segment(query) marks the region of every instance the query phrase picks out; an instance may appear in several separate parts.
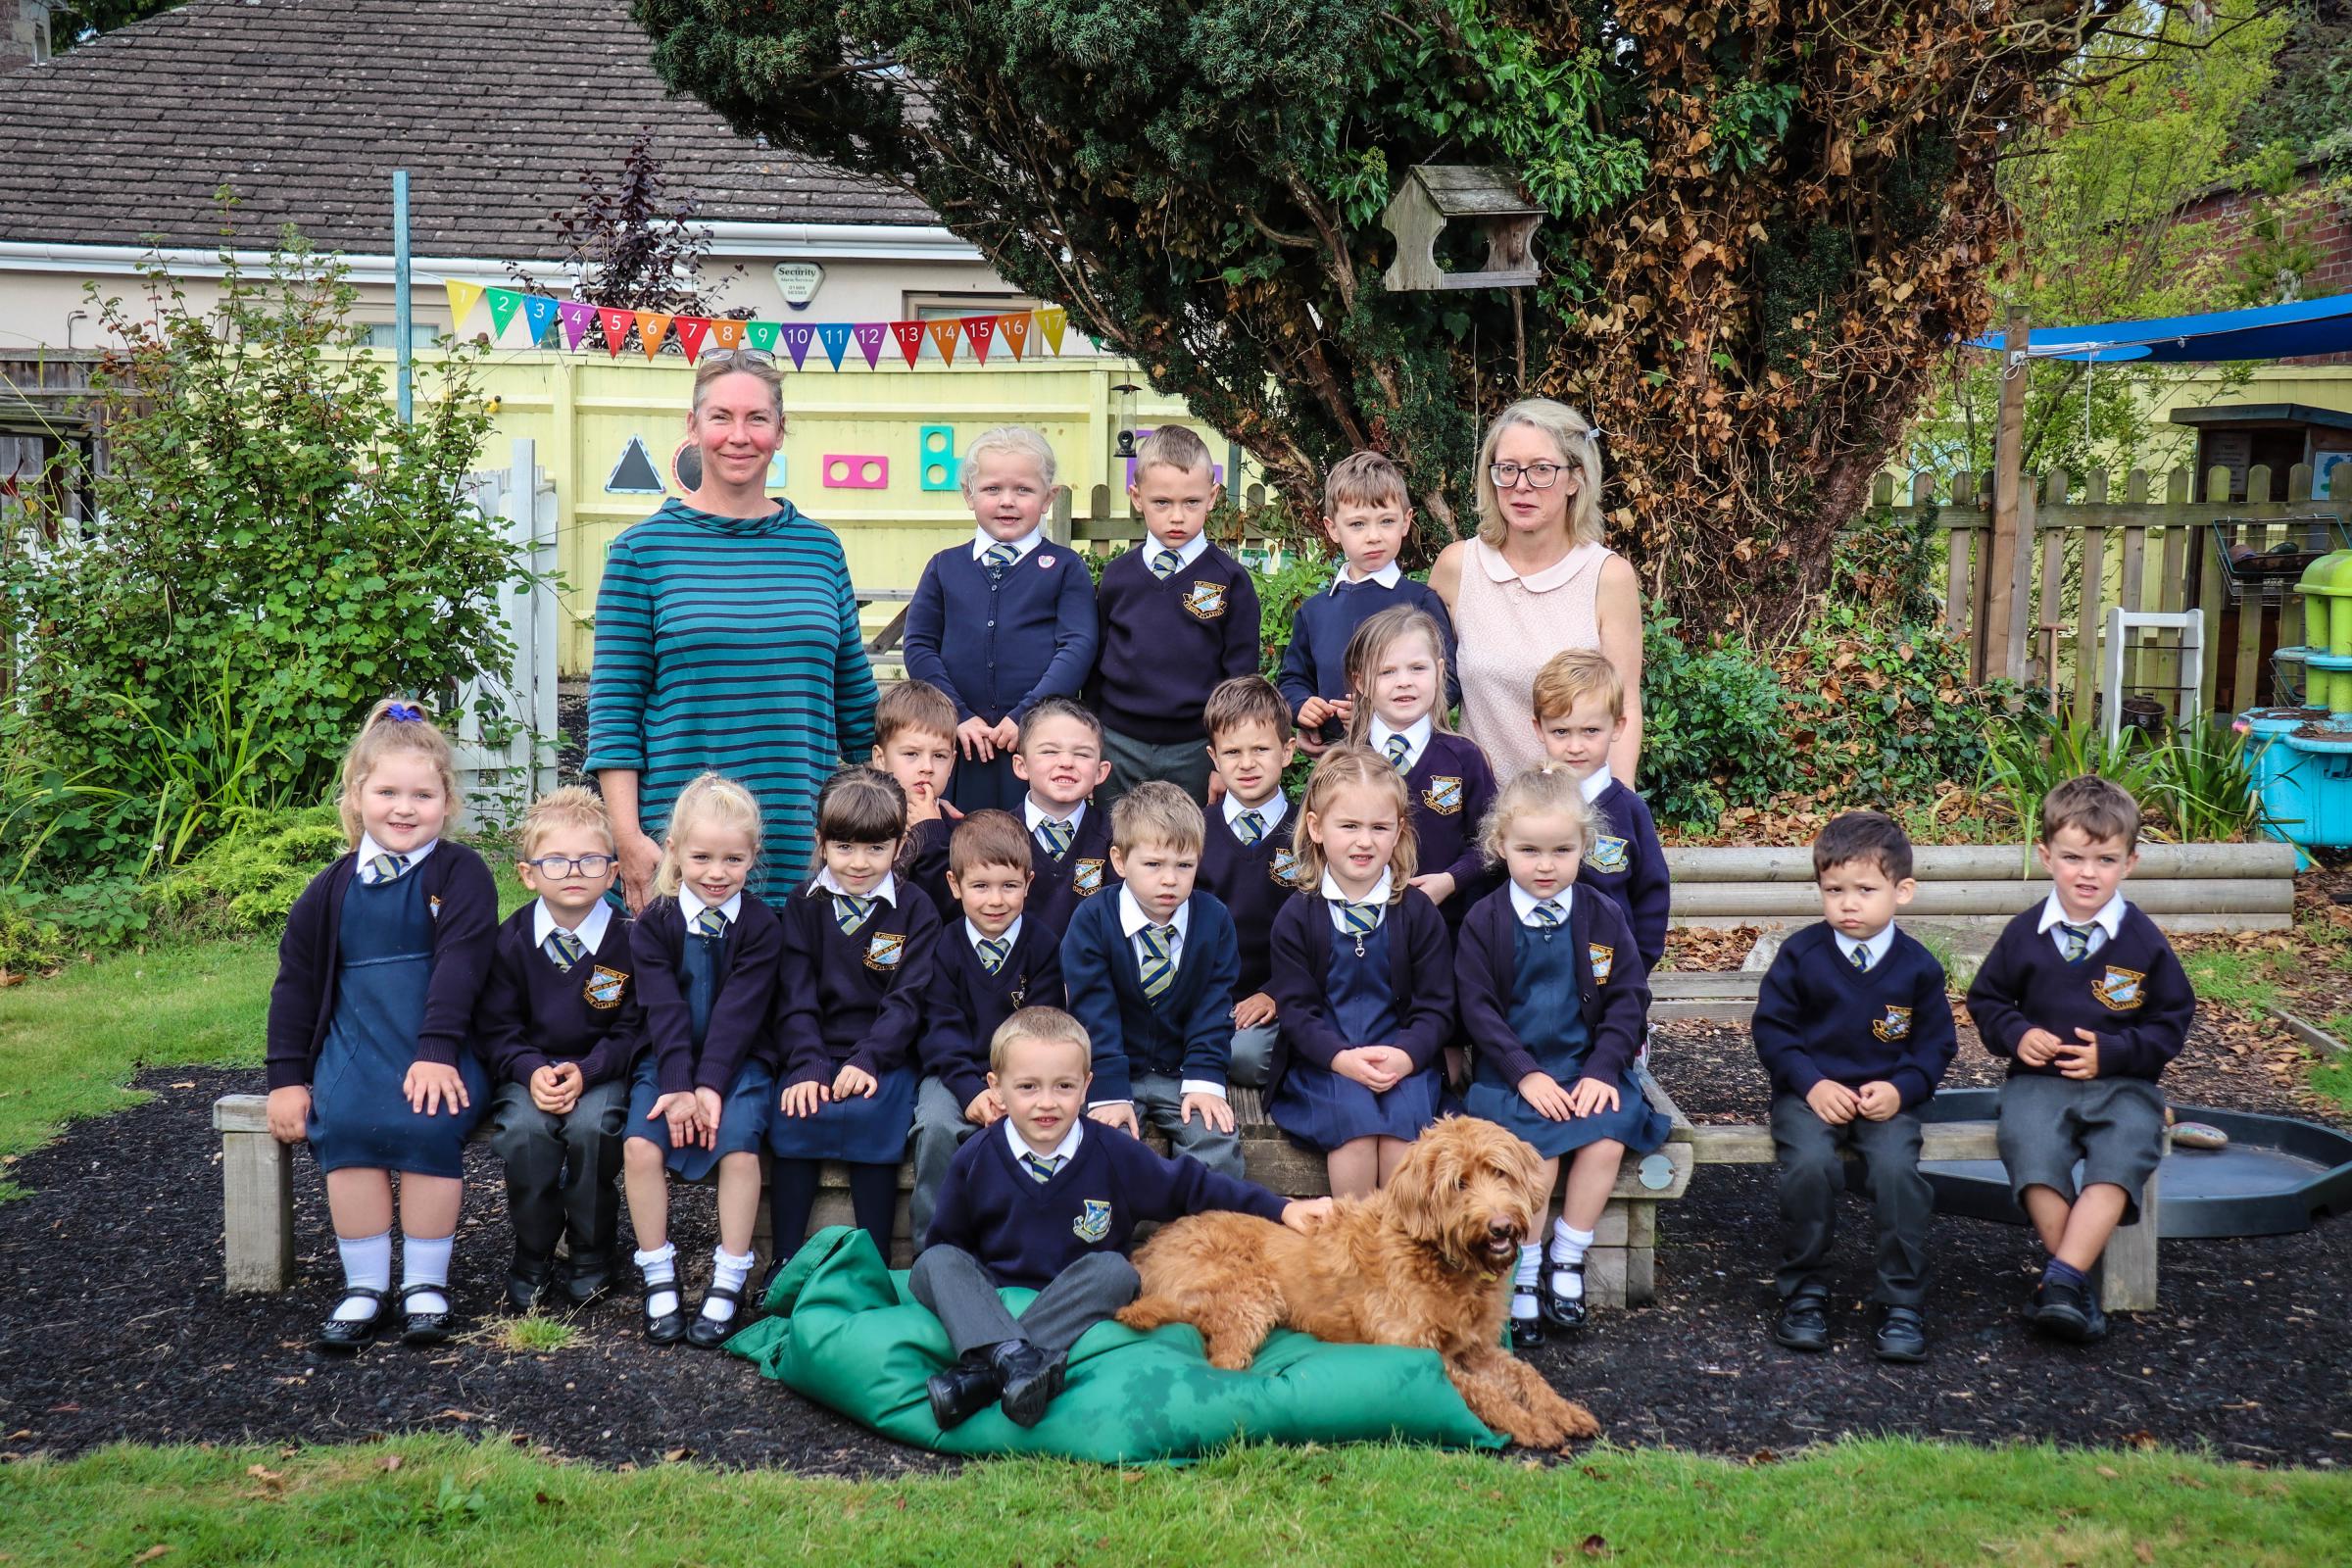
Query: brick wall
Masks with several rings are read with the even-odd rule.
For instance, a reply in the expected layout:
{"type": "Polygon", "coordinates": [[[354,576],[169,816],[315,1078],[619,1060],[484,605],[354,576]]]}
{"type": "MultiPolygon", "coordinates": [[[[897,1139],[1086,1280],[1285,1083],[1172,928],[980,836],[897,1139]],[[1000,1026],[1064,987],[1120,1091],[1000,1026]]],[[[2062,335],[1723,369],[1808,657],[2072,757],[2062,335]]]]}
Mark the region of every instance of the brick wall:
{"type": "MultiPolygon", "coordinates": [[[[2318,252],[2318,264],[2302,277],[2299,297],[2309,299],[2352,292],[2352,204],[2339,198],[2302,214],[2301,236],[2318,252]]],[[[2254,200],[2241,190],[2213,191],[2180,210],[2181,222],[2214,224],[2216,241],[2214,253],[2232,261],[2252,246],[2252,237],[2245,229],[2254,200]]],[[[2352,355],[2333,355],[2279,362],[2291,365],[2352,365],[2352,355]]],[[[2322,181],[2314,175],[2298,184],[2297,193],[2310,190],[2322,181]]]]}

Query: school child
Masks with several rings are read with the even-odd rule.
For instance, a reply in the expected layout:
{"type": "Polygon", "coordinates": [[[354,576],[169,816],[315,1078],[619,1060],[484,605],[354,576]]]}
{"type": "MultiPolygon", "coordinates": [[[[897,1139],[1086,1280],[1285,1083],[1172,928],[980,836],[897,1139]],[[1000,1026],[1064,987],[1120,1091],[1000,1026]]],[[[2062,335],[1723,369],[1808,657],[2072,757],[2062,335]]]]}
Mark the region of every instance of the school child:
{"type": "Polygon", "coordinates": [[[910,1234],[918,1240],[926,1233],[940,1188],[956,1152],[972,1134],[1000,1120],[1004,1111],[988,1085],[988,1042],[1004,1019],[1027,1004],[1059,1005],[1064,999],[1057,934],[1024,910],[1032,876],[1029,838],[1018,818],[1003,810],[980,810],[959,821],[951,844],[949,886],[958,901],[958,912],[941,934],[918,1050],[922,1078],[917,1092],[912,1134],[914,1182],[909,1203],[910,1234]]]}
{"type": "Polygon", "coordinates": [[[1912,846],[1895,821],[1877,811],[1853,811],[1835,818],[1814,842],[1813,859],[1825,919],[1787,938],[1762,981],[1751,1034],[1773,1091],[1771,1113],[1785,1243],[1776,1284],[1782,1304],[1773,1333],[1778,1344],[1805,1351],[1830,1348],[1828,1269],[1838,1197],[1847,1187],[1840,1150],[1851,1147],[1861,1158],[1877,1217],[1874,1351],[1882,1360],[1918,1361],[1926,1357],[1924,1307],[1933,1191],[1919,1168],[1922,1104],[1934,1094],[1957,1047],[1940,962],[1893,922],[1915,894],[1912,846]]]}
{"type": "Polygon", "coordinates": [[[1273,982],[1283,1021],[1281,1057],[1267,1102],[1268,1116],[1294,1140],[1325,1153],[1334,1197],[1364,1197],[1383,1186],[1437,1110],[1441,1086],[1440,1052],[1454,1028],[1454,989],[1452,941],[1437,908],[1411,883],[1416,857],[1404,781],[1391,762],[1368,749],[1342,744],[1327,751],[1309,779],[1296,831],[1297,893],[1273,922],[1273,982]]]}
{"type": "Polygon", "coordinates": [[[1544,1157],[1547,1184],[1564,1156],[1570,1156],[1566,1190],[1543,1258],[1534,1243],[1522,1247],[1509,1312],[1515,1343],[1540,1344],[1544,1324],[1571,1330],[1585,1322],[1584,1262],[1624,1154],[1651,1152],[1665,1143],[1671,1124],[1638,1092],[1626,1093],[1626,1074],[1643,1038],[1648,998],[1645,970],[1621,911],[1608,899],[1575,890],[1578,869],[1598,833],[1592,808],[1564,768],[1529,770],[1503,787],[1486,823],[1485,844],[1506,870],[1507,882],[1469,912],[1459,934],[1456,995],[1473,1060],[1466,1108],[1526,1140],[1544,1157]]]}
{"type": "Polygon", "coordinates": [[[1279,692],[1260,675],[1226,680],[1212,692],[1204,711],[1211,764],[1224,789],[1221,801],[1206,813],[1206,833],[1198,881],[1225,906],[1236,926],[1240,963],[1231,1047],[1231,1082],[1253,1087],[1266,1084],[1279,1032],[1276,1002],[1270,991],[1270,936],[1276,915],[1293,892],[1293,828],[1281,776],[1295,754],[1290,713],[1279,692]]]}
{"type": "Polygon", "coordinates": [[[1140,1294],[1140,1278],[1124,1254],[1138,1221],[1166,1221],[1216,1208],[1250,1213],[1307,1232],[1331,1211],[1331,1200],[1287,1200],[1253,1184],[1218,1175],[1195,1160],[1161,1156],[1138,1141],[1090,1126],[1082,1113],[1091,1084],[1089,1036],[1073,1016],[1054,1007],[1032,1004],[1008,1016],[990,1037],[988,1085],[1004,1106],[1003,1128],[970,1140],[955,1157],[908,1282],[912,1295],[941,1320],[957,1359],[926,1382],[931,1413],[940,1428],[952,1428],[994,1402],[1019,1427],[1035,1426],[1062,1386],[1068,1350],[1089,1327],[1111,1316],[1140,1294]],[[998,1287],[1032,1288],[1039,1293],[1016,1320],[1004,1306],[998,1287]]]}
{"type": "Polygon", "coordinates": [[[1042,521],[1056,490],[1054,454],[1041,433],[1024,427],[1003,426],[985,431],[971,442],[961,464],[961,489],[977,522],[973,539],[937,554],[926,566],[906,612],[903,642],[907,675],[939,689],[953,706],[956,759],[945,792],[961,809],[1017,808],[1022,789],[1010,766],[1022,719],[1036,703],[1049,696],[1077,697],[1093,668],[1098,641],[1094,581],[1081,557],[1047,540],[1042,521]]]}
{"type": "Polygon", "coordinates": [[[1327,477],[1322,524],[1326,534],[1342,551],[1345,562],[1329,587],[1298,604],[1278,683],[1310,755],[1345,738],[1355,701],[1346,671],[1346,650],[1356,628],[1373,615],[1397,605],[1422,610],[1439,625],[1447,671],[1446,705],[1457,701],[1451,622],[1443,601],[1427,584],[1402,575],[1398,555],[1413,521],[1404,476],[1385,454],[1360,450],[1334,466],[1327,477]]]}
{"type": "Polygon", "coordinates": [[[1093,713],[1074,700],[1056,697],[1041,700],[1024,718],[1012,767],[1027,789],[1019,809],[1032,842],[1033,881],[1025,912],[1036,917],[1059,940],[1080,905],[1116,885],[1110,859],[1111,829],[1109,808],[1089,800],[1109,774],[1109,764],[1102,759],[1102,729],[1093,713]]]}
{"type": "Polygon", "coordinates": [[[1171,780],[1203,806],[1209,772],[1201,715],[1208,694],[1221,680],[1254,672],[1259,662],[1260,606],[1250,572],[1205,537],[1206,520],[1221,492],[1207,448],[1190,428],[1169,423],[1151,432],[1140,444],[1128,495],[1149,535],[1138,548],[1114,558],[1104,569],[1097,595],[1099,662],[1088,691],[1089,704],[1101,717],[1110,775],[1102,803],[1105,807],[1147,780],[1171,780]]]}
{"type": "Polygon", "coordinates": [[[950,837],[959,810],[944,799],[941,792],[955,764],[956,731],[954,706],[937,688],[911,678],[890,688],[876,705],[872,763],[899,783],[906,801],[908,825],[903,879],[926,896],[944,921],[957,913],[957,905],[947,887],[950,837]]]}
{"type": "Polygon", "coordinates": [[[760,1150],[766,1130],[774,1083],[768,1021],[784,944],[781,923],[769,906],[745,889],[758,861],[761,821],[758,800],[740,784],[707,771],[683,789],[670,815],[652,899],[636,919],[631,945],[647,1042],[632,1080],[623,1152],[624,1184],[637,1249],[646,1337],[656,1343],[713,1348],[730,1335],[753,1262],[752,1243],[760,1189],[760,1150]],[[673,1244],[669,1239],[666,1170],[699,1181],[716,1170],[719,1242],[713,1253],[712,1283],[689,1325],[673,1244]]]}
{"type": "Polygon", "coordinates": [[[1423,612],[1398,606],[1366,619],[1348,642],[1346,658],[1349,688],[1360,695],[1348,727],[1348,739],[1385,757],[1406,779],[1421,870],[1412,883],[1436,905],[1453,929],[1491,884],[1478,829],[1495,795],[1495,778],[1478,746],[1445,726],[1441,696],[1448,679],[1442,627],[1423,612]]]}
{"type": "Polygon", "coordinates": [[[1112,808],[1113,866],[1122,880],[1116,896],[1086,901],[1062,940],[1061,960],[1072,1011],[1094,1042],[1096,1084],[1087,1109],[1094,1119],[1140,1136],[1139,1115],[1167,1135],[1174,1149],[1228,1176],[1240,1176],[1242,1156],[1227,1091],[1238,951],[1233,922],[1220,901],[1194,886],[1204,836],[1203,812],[1179,787],[1153,780],[1135,789],[1112,808]]]}
{"type": "Polygon", "coordinates": [[[389,698],[374,705],[344,759],[337,804],[351,851],[317,874],[289,912],[270,1003],[267,1033],[268,1121],[281,1143],[307,1142],[321,1170],[345,1277],[343,1297],[312,1342],[320,1351],[355,1351],[390,1323],[393,1172],[398,1172],[403,1253],[399,1312],[404,1343],[434,1344],[449,1336],[448,1267],[463,1197],[461,1149],[488,1102],[488,1079],[466,1042],[496,936],[497,895],[489,869],[475,853],[440,836],[461,806],[450,746],[418,705],[389,698]]]}
{"type": "Polygon", "coordinates": [[[771,1228],[777,1261],[789,1259],[803,1245],[825,1159],[847,1164],[854,1218],[888,1260],[895,1220],[897,1178],[913,1116],[917,1076],[911,1060],[942,926],[930,900],[903,884],[897,873],[906,843],[907,802],[895,780],[871,767],[851,766],[834,773],[818,794],[812,877],[784,909],[785,955],[776,1029],[784,1088],[769,1132],[771,1228]]]}
{"type": "Polygon", "coordinates": [[[568,1232],[568,1267],[559,1289],[568,1306],[586,1306],[610,1288],[617,1231],[622,1134],[629,1091],[630,1061],[641,1040],[629,919],[607,900],[618,866],[611,820],[599,796],[581,786],[564,786],[539,798],[524,816],[517,838],[516,875],[536,897],[502,923],[475,1018],[477,1048],[498,1085],[491,1105],[491,1145],[504,1162],[516,1250],[505,1284],[509,1308],[527,1313],[554,1286],[553,1253],[568,1232]]]}
{"type": "Polygon", "coordinates": [[[1642,797],[1609,774],[1608,752],[1626,724],[1624,683],[1612,663],[1597,651],[1582,650],[1557,654],[1541,668],[1533,686],[1534,722],[1550,762],[1566,768],[1598,815],[1600,835],[1581,867],[1579,882],[1612,898],[1626,917],[1646,970],[1654,971],[1664,954],[1670,907],[1670,881],[1665,858],[1651,813],[1642,797]]]}
{"type": "Polygon", "coordinates": [[[2166,1106],[2156,1080],[2183,1046],[2196,1009],[2193,989],[2168,942],[2144,913],[2125,900],[2120,887],[2136,864],[2140,812],[2131,794],[2111,781],[2087,775],[2066,781],[2044,797],[2036,856],[2053,880],[2046,900],[2008,923],[1969,988],[1968,1007],[1987,1052],[2011,1060],[1998,1102],[1997,1139],[2012,1189],[2050,1256],[2027,1313],[2035,1330],[2079,1344],[2100,1340],[2108,1324],[2089,1277],[2116,1227],[2136,1218],[2138,1194],[2161,1158],[2166,1106]]]}

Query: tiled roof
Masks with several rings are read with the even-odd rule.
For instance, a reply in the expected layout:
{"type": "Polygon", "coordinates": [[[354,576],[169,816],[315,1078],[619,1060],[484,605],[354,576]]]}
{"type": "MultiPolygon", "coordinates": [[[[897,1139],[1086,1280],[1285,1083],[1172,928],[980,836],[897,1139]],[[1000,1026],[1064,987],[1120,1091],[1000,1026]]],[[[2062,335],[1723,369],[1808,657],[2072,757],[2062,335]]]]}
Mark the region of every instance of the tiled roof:
{"type": "Polygon", "coordinates": [[[553,256],[553,214],[575,205],[583,171],[616,177],[631,140],[650,125],[669,199],[691,194],[703,220],[926,225],[937,220],[918,200],[739,137],[697,100],[667,97],[624,0],[508,0],[494,7],[450,0],[196,0],[187,6],[103,36],[51,61],[0,74],[0,240],[132,245],[158,234],[168,246],[218,247],[222,236],[214,191],[226,183],[238,194],[237,244],[260,248],[291,220],[320,247],[376,256],[390,253],[390,172],[411,170],[412,247],[417,256],[525,258],[553,256]]]}

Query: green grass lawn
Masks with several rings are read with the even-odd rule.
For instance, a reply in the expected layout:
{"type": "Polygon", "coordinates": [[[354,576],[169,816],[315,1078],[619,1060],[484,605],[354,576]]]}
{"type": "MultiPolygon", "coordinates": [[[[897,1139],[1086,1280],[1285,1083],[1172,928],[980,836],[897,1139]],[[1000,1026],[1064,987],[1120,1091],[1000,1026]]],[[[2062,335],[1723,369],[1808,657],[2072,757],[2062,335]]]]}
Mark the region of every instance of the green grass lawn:
{"type": "Polygon", "coordinates": [[[116,1447],[67,1464],[32,1459],[0,1470],[0,1561],[27,1564],[82,1562],[531,1565],[559,1561],[994,1564],[1270,1562],[1298,1565],[1415,1562],[1715,1564],[1921,1563],[2310,1565],[2342,1560],[2352,1536],[2352,1479],[2324,1473],[2248,1471],[2179,1453],[1954,1448],[1893,1440],[1841,1444],[1787,1461],[1741,1465],[1660,1450],[1593,1450],[1569,1466],[1396,1448],[1237,1449],[1190,1468],[1118,1469],[1020,1459],[972,1464],[950,1476],[861,1483],[704,1470],[689,1463],[620,1474],[553,1462],[495,1440],[406,1439],[375,1445],[301,1450],[116,1447]]]}

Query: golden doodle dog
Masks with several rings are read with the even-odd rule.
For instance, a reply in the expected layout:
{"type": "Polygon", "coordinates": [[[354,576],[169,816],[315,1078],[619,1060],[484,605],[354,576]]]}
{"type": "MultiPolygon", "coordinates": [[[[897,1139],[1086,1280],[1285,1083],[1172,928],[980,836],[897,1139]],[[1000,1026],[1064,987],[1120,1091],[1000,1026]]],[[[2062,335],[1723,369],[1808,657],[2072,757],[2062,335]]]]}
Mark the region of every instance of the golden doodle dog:
{"type": "Polygon", "coordinates": [[[1138,1331],[1187,1321],[1201,1332],[1210,1363],[1232,1371],[1247,1368],[1271,1330],[1285,1326],[1329,1341],[1435,1348],[1469,1409],[1485,1424],[1524,1446],[1553,1447],[1599,1433],[1592,1413],[1557,1395],[1536,1371],[1499,1348],[1520,1244],[1542,1227],[1548,1204],[1539,1157],[1529,1145],[1490,1122],[1455,1115],[1442,1119],[1414,1145],[1387,1187],[1368,1199],[1341,1200],[1314,1234],[1302,1235],[1254,1216],[1220,1211],[1180,1219],[1163,1228],[1135,1254],[1143,1294],[1117,1319],[1138,1331]]]}

